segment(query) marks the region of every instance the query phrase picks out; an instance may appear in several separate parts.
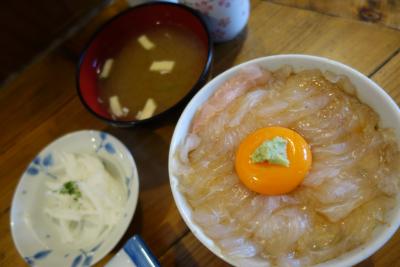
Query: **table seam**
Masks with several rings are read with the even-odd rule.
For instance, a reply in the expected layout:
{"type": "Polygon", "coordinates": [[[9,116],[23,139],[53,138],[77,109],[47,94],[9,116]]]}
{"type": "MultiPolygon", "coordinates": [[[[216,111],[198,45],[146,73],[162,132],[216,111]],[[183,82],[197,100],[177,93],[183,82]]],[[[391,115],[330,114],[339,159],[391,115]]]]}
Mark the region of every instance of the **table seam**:
{"type": "Polygon", "coordinates": [[[163,253],[160,253],[159,259],[160,263],[162,260],[170,250],[188,235],[192,232],[186,226],[186,228],[182,235],[177,238],[171,245],[167,247],[163,253]]]}
{"type": "Polygon", "coordinates": [[[391,54],[390,54],[388,58],[387,58],[372,71],[368,76],[370,78],[380,71],[386,64],[400,53],[400,47],[399,47],[391,54]]]}

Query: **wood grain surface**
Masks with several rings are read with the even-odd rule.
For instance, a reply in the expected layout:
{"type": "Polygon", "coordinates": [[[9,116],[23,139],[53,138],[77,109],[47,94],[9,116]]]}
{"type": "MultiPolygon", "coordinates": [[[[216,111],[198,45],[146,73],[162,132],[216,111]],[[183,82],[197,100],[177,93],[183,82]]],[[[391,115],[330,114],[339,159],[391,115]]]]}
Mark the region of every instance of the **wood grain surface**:
{"type": "Polygon", "coordinates": [[[400,0],[267,0],[269,1],[280,4],[304,9],[308,9],[335,16],[350,18],[356,19],[373,23],[378,23],[396,29],[400,29],[400,0]]]}
{"type": "MultiPolygon", "coordinates": [[[[0,266],[25,266],[12,241],[9,224],[11,200],[14,191],[20,177],[27,165],[42,148],[58,137],[69,132],[84,129],[104,130],[114,135],[127,145],[135,158],[140,176],[140,190],[139,203],[133,220],[123,239],[110,254],[95,266],[103,266],[121,247],[126,240],[135,233],[140,233],[164,266],[228,266],[224,262],[207,250],[190,232],[178,213],[170,191],[167,167],[167,157],[170,140],[181,108],[156,123],[128,129],[113,128],[98,120],[87,112],[76,95],[75,80],[75,65],[79,50],[87,40],[97,25],[125,7],[121,6],[116,7],[110,6],[113,10],[103,13],[79,35],[70,40],[57,50],[32,66],[0,92],[0,166],[0,266]]],[[[388,91],[396,101],[400,104],[400,54],[400,31],[379,25],[357,21],[352,19],[329,16],[315,12],[268,2],[253,0],[250,22],[245,31],[233,42],[215,45],[215,60],[213,68],[213,76],[238,63],[262,56],[290,53],[303,53],[328,57],[340,61],[353,67],[371,77],[388,91]]],[[[373,256],[358,266],[400,266],[400,232],[392,240],[373,256]]]]}
{"type": "Polygon", "coordinates": [[[400,51],[398,51],[395,56],[394,56],[387,62],[383,65],[379,71],[372,76],[372,79],[376,81],[382,88],[384,88],[397,103],[400,104],[400,51]]]}
{"type": "Polygon", "coordinates": [[[263,2],[257,2],[253,7],[248,27],[235,47],[230,43],[224,44],[217,47],[217,52],[223,52],[220,57],[216,56],[216,70],[221,71],[220,67],[229,66],[257,57],[278,54],[297,53],[317,55],[335,59],[351,66],[368,75],[374,71],[398,50],[400,43],[399,31],[349,19],[327,16],[314,12],[263,2]]]}
{"type": "Polygon", "coordinates": [[[103,7],[111,0],[58,0],[60,1],[46,0],[29,1],[23,0],[15,0],[11,1],[0,1],[0,23],[2,32],[2,36],[0,40],[0,46],[3,52],[0,55],[0,83],[14,72],[19,71],[34,59],[37,55],[50,47],[55,40],[62,37],[69,29],[77,24],[82,19],[89,15],[95,10],[103,7]]]}

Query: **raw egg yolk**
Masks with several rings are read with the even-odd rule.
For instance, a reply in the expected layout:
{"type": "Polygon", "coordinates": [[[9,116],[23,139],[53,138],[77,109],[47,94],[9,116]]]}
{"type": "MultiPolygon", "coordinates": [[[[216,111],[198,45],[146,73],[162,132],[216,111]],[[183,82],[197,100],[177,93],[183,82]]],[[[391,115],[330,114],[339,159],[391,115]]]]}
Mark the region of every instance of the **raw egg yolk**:
{"type": "Polygon", "coordinates": [[[240,180],[251,190],[261,194],[274,195],[285,194],[295,189],[302,181],[309,171],[312,161],[312,157],[309,145],[301,135],[290,129],[281,127],[269,127],[262,128],[248,135],[241,143],[236,151],[235,168],[240,180]],[[264,142],[272,139],[275,137],[281,137],[287,140],[286,152],[289,162],[289,166],[275,165],[267,162],[255,163],[251,162],[251,156],[258,147],[264,142]]]}

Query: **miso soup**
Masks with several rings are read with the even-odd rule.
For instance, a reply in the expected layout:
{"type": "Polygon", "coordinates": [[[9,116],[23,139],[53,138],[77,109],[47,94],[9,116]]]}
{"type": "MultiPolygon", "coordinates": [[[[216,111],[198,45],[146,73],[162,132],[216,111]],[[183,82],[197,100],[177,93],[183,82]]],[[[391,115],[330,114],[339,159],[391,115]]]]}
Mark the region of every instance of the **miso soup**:
{"type": "Polygon", "coordinates": [[[128,40],[116,55],[105,60],[98,72],[99,94],[99,100],[109,112],[112,118],[120,120],[141,120],[159,114],[177,103],[194,85],[201,74],[207,59],[207,47],[194,33],[180,25],[157,25],[138,33],[128,40]]]}

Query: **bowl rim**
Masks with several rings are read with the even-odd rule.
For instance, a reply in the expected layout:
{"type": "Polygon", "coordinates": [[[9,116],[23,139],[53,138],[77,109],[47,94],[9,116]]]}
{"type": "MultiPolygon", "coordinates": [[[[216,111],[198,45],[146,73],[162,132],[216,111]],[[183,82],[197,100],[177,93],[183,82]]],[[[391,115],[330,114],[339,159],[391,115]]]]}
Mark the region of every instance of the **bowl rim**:
{"type": "MultiPolygon", "coordinates": [[[[184,121],[189,120],[189,125],[195,114],[191,109],[198,109],[203,103],[201,94],[209,93],[209,96],[205,97],[205,102],[213,94],[220,84],[224,81],[231,75],[235,73],[241,68],[248,65],[261,64],[265,61],[292,59],[306,60],[320,65],[313,68],[322,69],[323,65],[335,66],[340,69],[348,75],[354,75],[359,79],[369,84],[372,90],[376,91],[383,99],[385,104],[389,106],[392,110],[396,110],[395,115],[400,122],[400,109],[394,100],[389,96],[387,92],[372,80],[365,75],[353,68],[340,62],[324,57],[302,54],[281,54],[256,58],[236,65],[226,70],[214,78],[202,88],[199,91],[188,104],[182,113],[176,125],[171,141],[168,160],[168,165],[170,184],[171,189],[178,211],[188,227],[198,240],[213,253],[226,262],[234,266],[243,266],[233,258],[223,255],[219,248],[191,218],[192,211],[190,206],[183,195],[179,190],[179,182],[177,176],[173,173],[174,155],[178,146],[183,139],[177,135],[186,136],[189,131],[181,128],[186,126],[184,121]]],[[[370,239],[370,243],[365,246],[363,244],[330,260],[314,265],[320,267],[348,266],[352,266],[368,258],[381,248],[395,233],[400,225],[400,208],[398,207],[390,223],[389,227],[385,228],[376,236],[370,239]]],[[[399,194],[395,197],[400,200],[399,194]]],[[[400,140],[398,136],[395,139],[400,140]]]]}
{"type": "Polygon", "coordinates": [[[190,97],[200,89],[206,82],[210,73],[214,55],[213,40],[206,23],[204,19],[198,11],[182,4],[172,2],[158,1],[154,1],[140,4],[126,9],[114,16],[98,27],[85,44],[79,55],[79,59],[77,65],[76,64],[75,78],[76,89],[80,100],[88,111],[97,118],[111,125],[119,127],[130,127],[135,125],[142,124],[157,120],[176,108],[190,99],[190,97]],[[207,39],[207,54],[203,69],[195,83],[180,100],[160,113],[143,120],[128,120],[124,121],[120,120],[114,120],[103,116],[94,111],[86,102],[81,93],[82,89],[80,85],[80,74],[81,66],[85,58],[88,51],[99,35],[115,21],[131,12],[137,11],[139,9],[156,5],[173,6],[181,9],[191,14],[194,18],[198,20],[205,32],[207,39]]]}
{"type": "MultiPolygon", "coordinates": [[[[120,234],[112,236],[113,241],[105,242],[103,240],[101,244],[108,244],[106,250],[99,254],[97,250],[93,255],[93,260],[91,263],[92,266],[101,260],[109,253],[113,250],[123,237],[131,224],[138,205],[139,197],[140,183],[137,166],[132,154],[125,144],[116,137],[108,132],[90,129],[84,129],[82,130],[74,131],[62,135],[54,139],[41,148],[34,156],[32,160],[28,162],[24,170],[19,179],[14,191],[11,203],[9,219],[9,223],[11,235],[14,245],[20,256],[24,259],[25,255],[24,250],[17,240],[16,228],[14,225],[16,202],[19,197],[18,192],[21,191],[22,181],[26,174],[26,172],[33,160],[38,156],[56,144],[64,140],[73,138],[77,136],[98,134],[96,135],[104,134],[114,139],[110,142],[116,143],[122,147],[122,152],[126,157],[126,161],[131,165],[132,171],[132,181],[130,182],[131,192],[130,191],[131,200],[127,199],[127,206],[125,207],[132,206],[131,211],[121,218],[119,223],[115,227],[122,229],[120,234]]],[[[129,211],[129,209],[125,209],[125,211],[129,211]]],[[[38,266],[42,266],[42,264],[38,264],[38,266]]],[[[95,246],[99,248],[99,245],[95,246]]]]}

